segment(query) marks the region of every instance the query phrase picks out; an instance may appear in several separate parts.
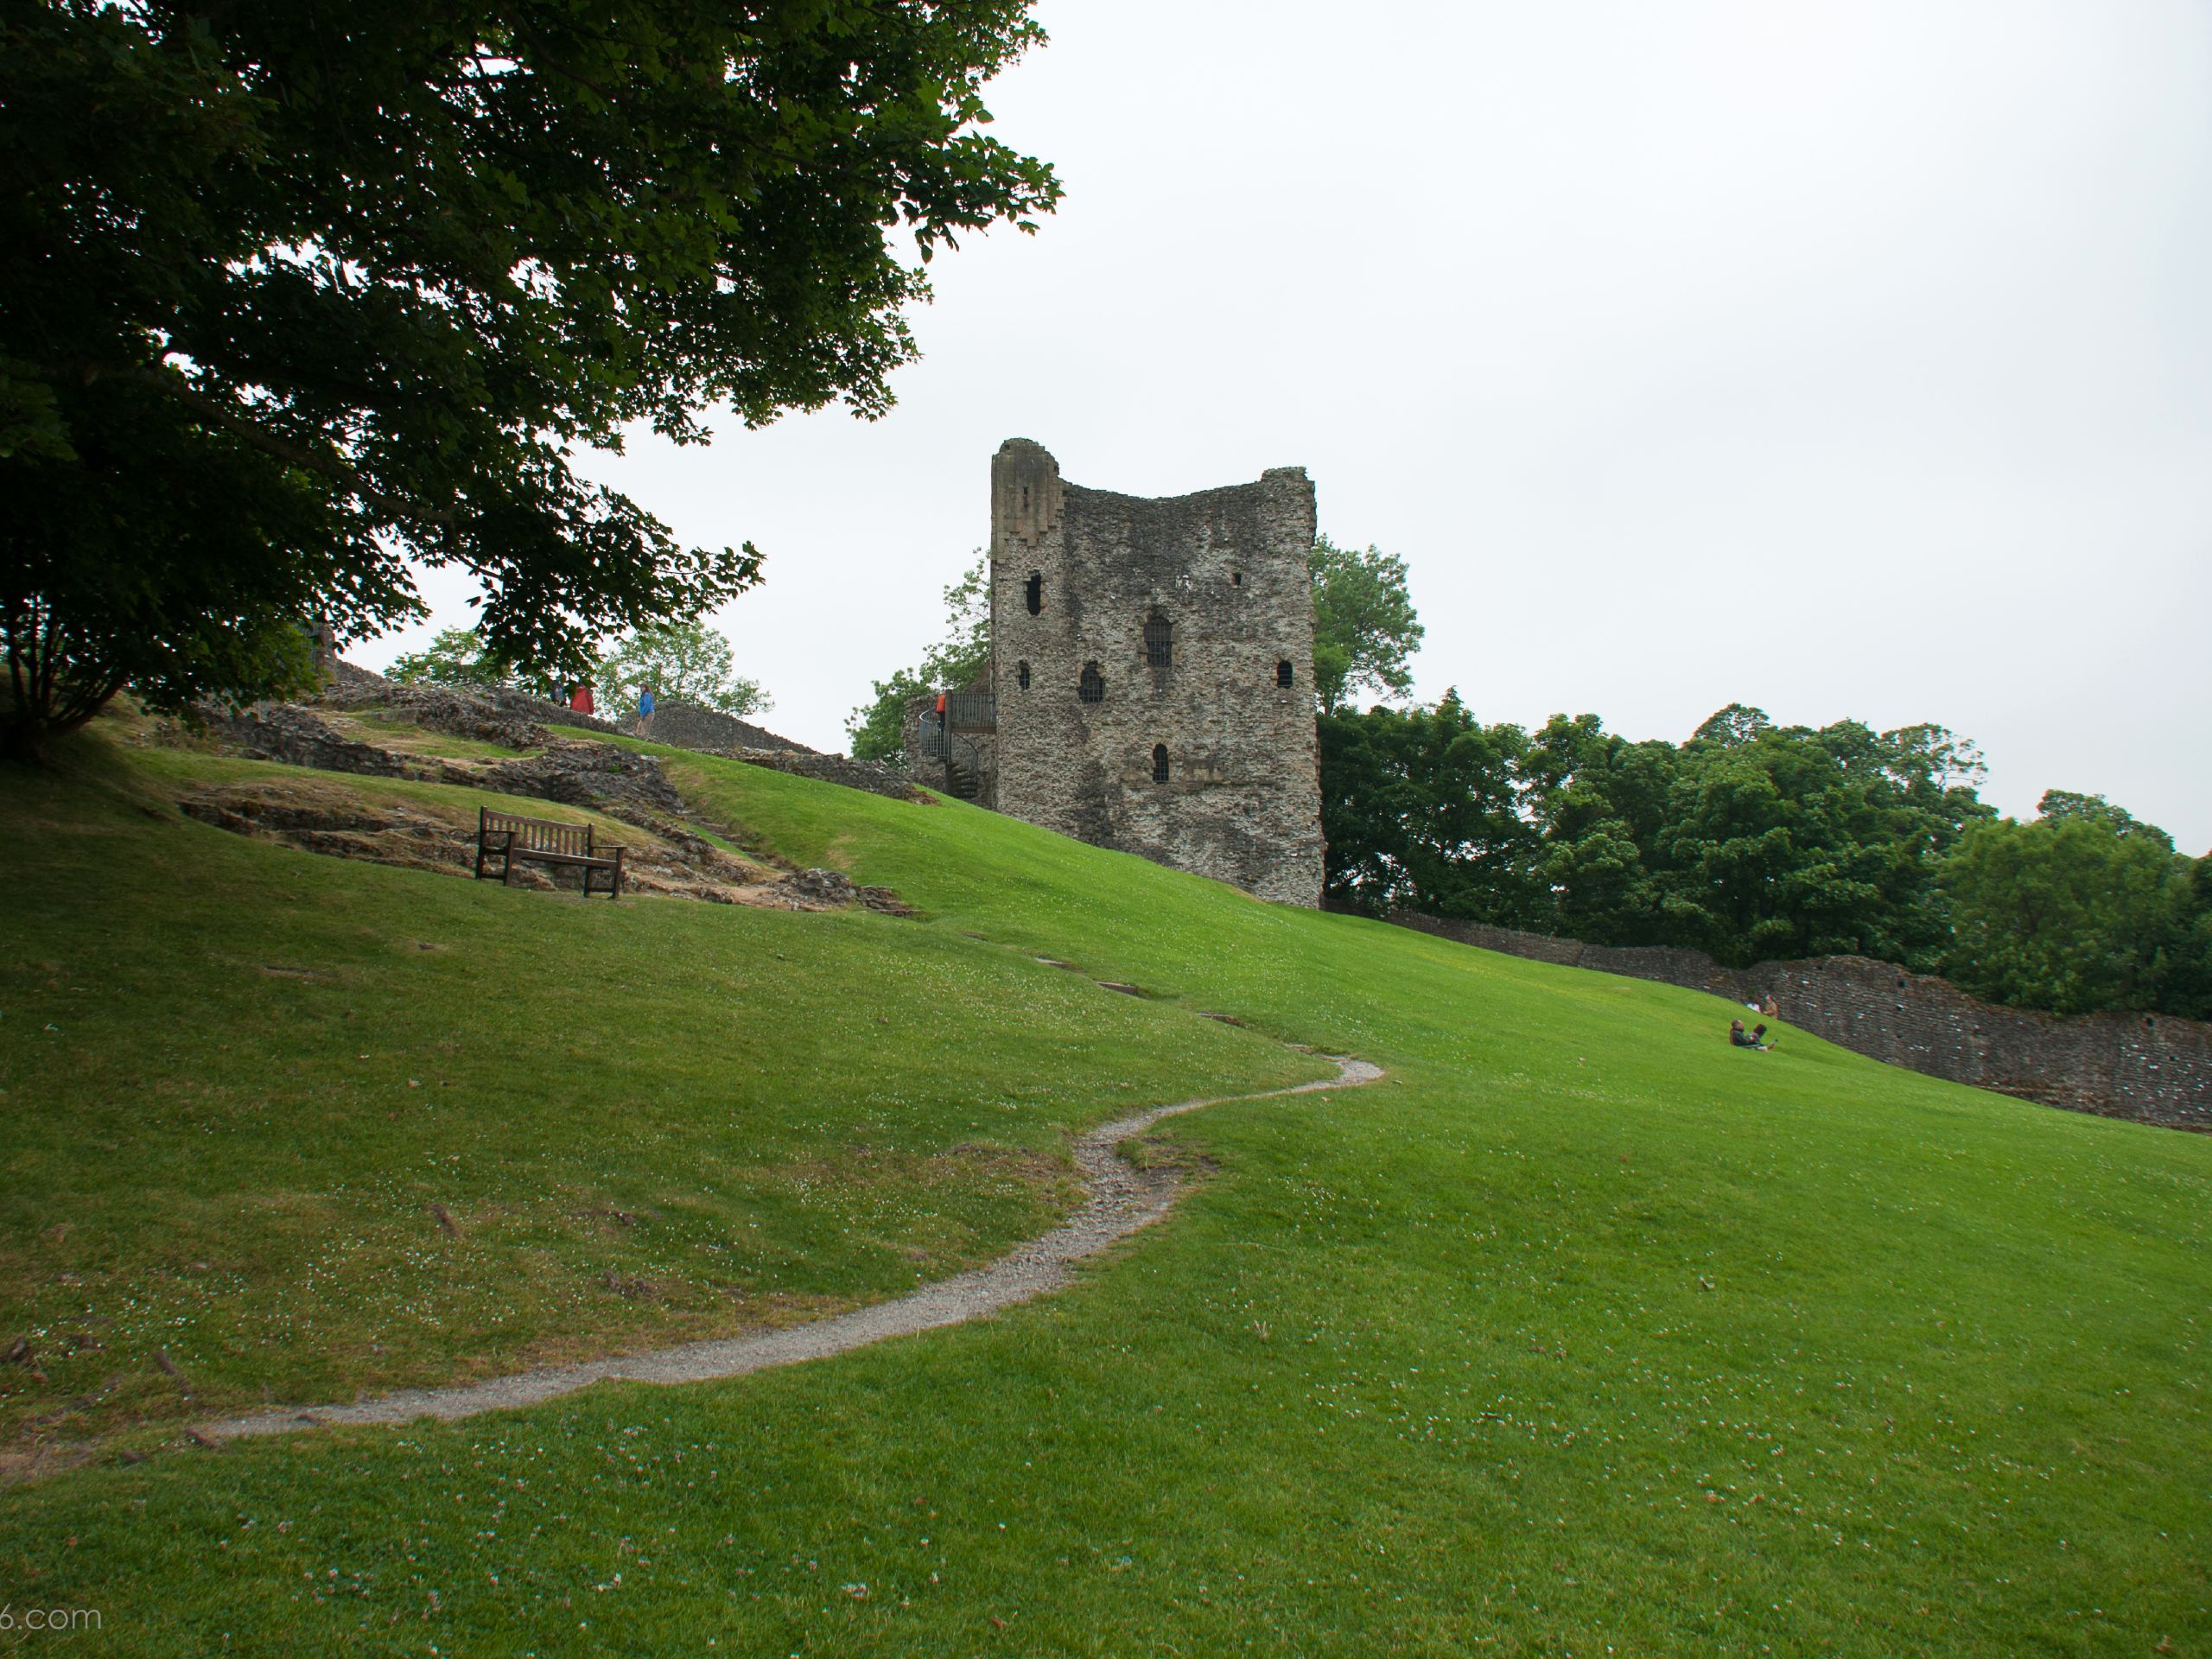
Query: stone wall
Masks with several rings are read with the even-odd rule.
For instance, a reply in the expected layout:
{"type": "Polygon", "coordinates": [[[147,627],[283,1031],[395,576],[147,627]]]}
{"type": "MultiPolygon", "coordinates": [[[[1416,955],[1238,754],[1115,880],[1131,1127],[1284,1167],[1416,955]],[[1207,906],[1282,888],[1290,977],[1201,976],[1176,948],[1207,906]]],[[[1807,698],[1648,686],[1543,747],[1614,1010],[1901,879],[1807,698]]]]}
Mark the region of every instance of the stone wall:
{"type": "Polygon", "coordinates": [[[2066,1019],[1980,1002],[1945,981],[1864,957],[1832,957],[1730,969],[1696,950],[1666,947],[1607,947],[1477,924],[1395,912],[1388,919],[1400,925],[1507,954],[1675,984],[1745,1002],[1775,997],[1782,1020],[1856,1052],[1936,1077],[2056,1106],[2171,1127],[2212,1130],[2212,1025],[2157,1014],[2103,1014],[2066,1019]]]}
{"type": "Polygon", "coordinates": [[[734,748],[723,750],[702,750],[753,765],[896,799],[920,802],[926,799],[902,772],[876,764],[855,760],[841,754],[823,754],[810,750],[775,748],[734,748]]]}
{"type": "MultiPolygon", "coordinates": [[[[677,702],[658,702],[647,734],[651,741],[676,747],[701,750],[770,749],[805,753],[817,753],[807,747],[720,711],[677,702]]],[[[624,730],[634,727],[634,714],[624,730]]]]}
{"type": "Polygon", "coordinates": [[[294,705],[262,702],[235,707],[204,702],[194,705],[193,713],[199,724],[225,745],[247,758],[316,769],[393,777],[407,776],[410,769],[396,755],[343,735],[316,715],[294,705]]]}
{"type": "Polygon", "coordinates": [[[1273,469],[1256,482],[1166,499],[1137,499],[1064,483],[1054,459],[1037,443],[1011,439],[993,459],[991,553],[992,677],[996,702],[995,800],[998,810],[1083,840],[1230,882],[1268,899],[1312,906],[1320,899],[1322,859],[1313,672],[1313,620],[1308,561],[1315,529],[1313,488],[1301,468],[1273,469]],[[1167,663],[1155,666],[1147,640],[1147,621],[1166,624],[1167,663]],[[1095,702],[1081,696],[1087,674],[1100,690],[1095,702]],[[1155,777],[1161,748],[1167,778],[1155,777]]]}
{"type": "Polygon", "coordinates": [[[341,660],[317,702],[330,708],[385,707],[431,729],[514,747],[532,747],[545,741],[544,726],[561,726],[613,733],[623,728],[602,716],[581,714],[566,706],[510,687],[450,686],[395,682],[341,660]]]}

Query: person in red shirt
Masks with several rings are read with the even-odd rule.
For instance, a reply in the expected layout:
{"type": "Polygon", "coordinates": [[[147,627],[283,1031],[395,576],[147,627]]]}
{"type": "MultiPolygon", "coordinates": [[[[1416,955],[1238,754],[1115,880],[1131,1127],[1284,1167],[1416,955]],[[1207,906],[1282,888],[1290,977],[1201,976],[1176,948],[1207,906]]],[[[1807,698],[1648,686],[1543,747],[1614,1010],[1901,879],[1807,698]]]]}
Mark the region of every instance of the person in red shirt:
{"type": "Polygon", "coordinates": [[[588,683],[580,683],[575,687],[569,700],[569,706],[574,711],[587,715],[594,714],[594,706],[592,690],[588,683]]]}

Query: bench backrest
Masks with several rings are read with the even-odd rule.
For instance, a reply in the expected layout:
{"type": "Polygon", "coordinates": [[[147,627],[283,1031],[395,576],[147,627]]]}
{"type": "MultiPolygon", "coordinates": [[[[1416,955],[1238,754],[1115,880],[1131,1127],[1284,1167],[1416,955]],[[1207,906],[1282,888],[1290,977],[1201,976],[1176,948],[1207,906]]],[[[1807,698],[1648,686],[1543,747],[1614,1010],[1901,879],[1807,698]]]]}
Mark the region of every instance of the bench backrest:
{"type": "Polygon", "coordinates": [[[512,848],[518,853],[542,852],[573,856],[591,856],[594,852],[592,826],[533,818],[480,809],[480,836],[512,835],[512,848]]]}

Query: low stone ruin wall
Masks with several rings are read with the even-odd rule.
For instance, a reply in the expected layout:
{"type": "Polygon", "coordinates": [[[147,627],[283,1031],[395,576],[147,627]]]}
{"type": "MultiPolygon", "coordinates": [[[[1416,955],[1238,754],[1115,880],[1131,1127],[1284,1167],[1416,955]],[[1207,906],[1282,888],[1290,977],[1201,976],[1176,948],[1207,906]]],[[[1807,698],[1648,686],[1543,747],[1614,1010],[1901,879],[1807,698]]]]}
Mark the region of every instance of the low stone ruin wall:
{"type": "Polygon", "coordinates": [[[844,756],[797,749],[734,748],[701,751],[895,799],[921,801],[927,799],[904,773],[871,762],[856,761],[844,756]]]}
{"type": "Polygon", "coordinates": [[[767,749],[807,754],[817,752],[736,717],[711,709],[677,702],[658,702],[647,734],[651,741],[675,747],[706,751],[767,749]]]}
{"type": "Polygon", "coordinates": [[[192,712],[207,731],[248,758],[323,770],[391,777],[409,776],[410,769],[397,755],[344,736],[314,714],[293,705],[262,702],[235,708],[202,702],[192,712]]]}
{"type": "Polygon", "coordinates": [[[2052,1105],[2170,1127],[2212,1131],[2212,1025],[2164,1015],[2107,1013],[2067,1019],[1981,1002],[1943,980],[1860,957],[1831,957],[1727,969],[1701,952],[1681,948],[1601,946],[1484,925],[1395,912],[1386,919],[1402,926],[1510,955],[1678,985],[1746,1002],[1774,996],[1783,1020],[1860,1054],[1936,1077],[2052,1105]]]}
{"type": "MultiPolygon", "coordinates": [[[[387,708],[430,729],[518,748],[557,745],[545,728],[550,726],[578,727],[613,734],[632,732],[636,723],[582,715],[510,688],[461,688],[399,684],[341,660],[321,701],[333,709],[387,708]]],[[[668,702],[657,708],[649,735],[654,742],[732,759],[894,798],[925,799],[904,774],[892,768],[818,752],[719,711],[668,702]]],[[[339,770],[402,772],[403,767],[376,750],[340,737],[305,711],[289,705],[262,704],[238,712],[205,707],[201,715],[232,741],[258,745],[253,751],[270,758],[339,770]]],[[[515,788],[512,791],[568,799],[543,790],[515,788]]]]}

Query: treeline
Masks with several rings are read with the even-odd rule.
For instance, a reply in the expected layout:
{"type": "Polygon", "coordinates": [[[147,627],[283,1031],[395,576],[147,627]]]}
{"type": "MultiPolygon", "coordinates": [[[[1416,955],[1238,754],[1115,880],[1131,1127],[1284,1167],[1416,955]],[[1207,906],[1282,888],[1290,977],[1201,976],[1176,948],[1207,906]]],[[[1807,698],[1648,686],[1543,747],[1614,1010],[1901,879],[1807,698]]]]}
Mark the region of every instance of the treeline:
{"type": "Polygon", "coordinates": [[[768,711],[774,702],[758,680],[736,673],[734,646],[721,632],[696,621],[632,630],[603,650],[586,655],[582,670],[565,677],[526,671],[496,654],[476,627],[449,627],[440,630],[423,650],[397,656],[386,672],[399,683],[481,688],[511,686],[556,702],[567,702],[579,683],[591,686],[601,714],[618,715],[637,709],[639,693],[649,690],[660,701],[685,703],[741,717],[768,711]]]}
{"type": "Polygon", "coordinates": [[[1853,721],[1817,728],[1777,726],[1758,709],[1732,704],[1681,743],[1627,741],[1591,715],[1557,716],[1539,730],[1480,722],[1450,693],[1433,708],[1321,714],[1322,795],[1331,902],[1372,914],[1399,907],[1609,944],[1692,946],[1729,965],[1827,954],[1859,954],[1942,975],[1987,1000],[2064,1014],[2123,1007],[2212,1018],[2212,860],[2178,855],[2169,836],[2099,798],[2050,791],[2034,821],[2003,819],[1977,795],[1986,772],[1972,744],[1936,725],[1878,732],[1853,721]]]}

